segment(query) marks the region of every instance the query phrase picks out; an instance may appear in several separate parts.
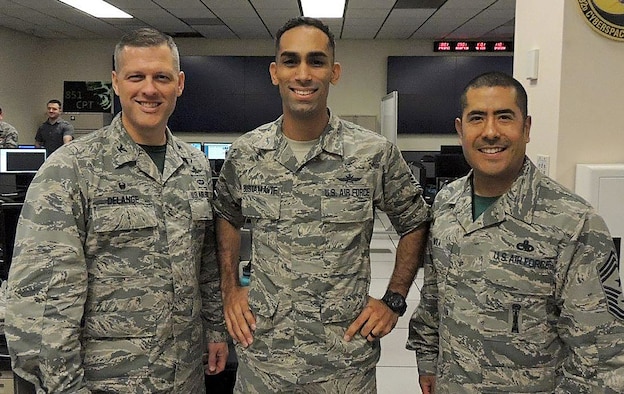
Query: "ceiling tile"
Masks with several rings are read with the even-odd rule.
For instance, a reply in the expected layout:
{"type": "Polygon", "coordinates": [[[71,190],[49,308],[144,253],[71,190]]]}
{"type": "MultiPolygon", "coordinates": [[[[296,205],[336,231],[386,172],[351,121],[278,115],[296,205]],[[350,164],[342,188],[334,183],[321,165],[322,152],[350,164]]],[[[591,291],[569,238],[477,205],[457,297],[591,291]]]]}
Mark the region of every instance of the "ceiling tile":
{"type": "MultiPolygon", "coordinates": [[[[271,39],[277,30],[289,19],[300,15],[299,0],[107,0],[137,18],[131,20],[109,19],[97,19],[62,3],[57,0],[0,0],[0,26],[40,37],[70,38],[79,37],[118,37],[120,32],[140,26],[151,26],[166,32],[193,33],[196,25],[201,27],[201,34],[206,37],[232,39],[271,39]],[[215,26],[216,21],[221,21],[228,26],[215,26]]],[[[324,19],[338,39],[371,39],[371,33],[375,39],[404,39],[408,38],[430,40],[453,34],[470,34],[499,35],[507,40],[513,40],[513,23],[516,0],[348,0],[345,19],[324,19]],[[427,9],[415,8],[423,6],[432,7],[427,9]]]]}

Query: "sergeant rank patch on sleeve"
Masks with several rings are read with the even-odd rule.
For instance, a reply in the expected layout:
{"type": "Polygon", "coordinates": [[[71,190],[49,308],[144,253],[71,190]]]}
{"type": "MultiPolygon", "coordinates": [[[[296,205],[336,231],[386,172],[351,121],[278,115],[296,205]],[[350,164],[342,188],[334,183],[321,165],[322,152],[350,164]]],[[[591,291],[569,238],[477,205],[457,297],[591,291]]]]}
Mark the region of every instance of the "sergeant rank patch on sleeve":
{"type": "Polygon", "coordinates": [[[624,320],[624,297],[622,291],[622,285],[619,270],[619,260],[614,250],[609,256],[599,269],[599,273],[603,289],[607,299],[609,312],[618,319],[624,320]]]}

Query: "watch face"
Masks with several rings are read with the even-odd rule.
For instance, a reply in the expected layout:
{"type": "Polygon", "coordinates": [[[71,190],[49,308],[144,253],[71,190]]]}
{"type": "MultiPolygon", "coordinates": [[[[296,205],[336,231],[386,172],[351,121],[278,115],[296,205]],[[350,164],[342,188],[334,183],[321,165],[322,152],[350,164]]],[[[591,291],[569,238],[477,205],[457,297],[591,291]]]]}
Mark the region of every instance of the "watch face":
{"type": "Polygon", "coordinates": [[[407,307],[404,297],[401,294],[392,292],[387,292],[382,299],[388,306],[392,310],[402,316],[404,313],[407,307]]]}

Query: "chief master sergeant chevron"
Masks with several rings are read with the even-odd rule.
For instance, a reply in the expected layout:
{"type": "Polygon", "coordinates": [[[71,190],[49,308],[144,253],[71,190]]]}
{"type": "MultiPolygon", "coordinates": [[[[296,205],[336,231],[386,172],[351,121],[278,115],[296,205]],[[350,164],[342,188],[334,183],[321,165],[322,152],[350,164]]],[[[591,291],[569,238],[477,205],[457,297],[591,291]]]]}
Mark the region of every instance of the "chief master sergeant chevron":
{"type": "Polygon", "coordinates": [[[334,61],[334,38],[325,24],[312,18],[296,18],[286,23],[276,34],[276,57],[269,69],[273,84],[278,86],[282,100],[283,116],[240,137],[232,145],[217,182],[217,233],[226,322],[230,333],[239,343],[237,354],[239,358],[236,389],[240,393],[284,393],[288,392],[372,394],[376,392],[375,369],[380,353],[379,337],[389,333],[405,309],[404,299],[413,280],[424,247],[429,213],[421,194],[422,190],[411,174],[397,147],[378,134],[337,118],[326,108],[329,85],[338,82],[341,66],[334,61]],[[400,235],[395,267],[384,301],[368,297],[370,278],[370,246],[375,208],[385,211],[400,235]],[[247,218],[252,223],[252,271],[250,288],[242,288],[238,283],[238,265],[239,229],[247,218]]]}
{"type": "Polygon", "coordinates": [[[116,46],[114,56],[113,86],[120,99],[122,111],[108,126],[60,148],[45,162],[29,188],[18,225],[14,257],[9,275],[6,334],[15,373],[34,384],[41,393],[147,393],[196,394],[205,392],[204,374],[223,371],[227,357],[227,336],[222,312],[212,210],[212,188],[210,167],[205,155],[171,135],[167,122],[184,87],[184,74],[180,69],[178,49],[172,38],[152,29],[144,28],[126,34],[116,46]],[[202,356],[208,352],[208,366],[202,365],[202,356]]]}
{"type": "Polygon", "coordinates": [[[408,347],[415,350],[423,394],[496,393],[624,393],[624,304],[615,248],[605,223],[587,203],[541,173],[525,155],[532,119],[527,114],[527,93],[518,81],[503,73],[488,73],[471,80],[461,97],[462,114],[455,123],[471,173],[442,189],[435,198],[430,238],[425,259],[425,280],[419,305],[410,322],[408,347]]]}

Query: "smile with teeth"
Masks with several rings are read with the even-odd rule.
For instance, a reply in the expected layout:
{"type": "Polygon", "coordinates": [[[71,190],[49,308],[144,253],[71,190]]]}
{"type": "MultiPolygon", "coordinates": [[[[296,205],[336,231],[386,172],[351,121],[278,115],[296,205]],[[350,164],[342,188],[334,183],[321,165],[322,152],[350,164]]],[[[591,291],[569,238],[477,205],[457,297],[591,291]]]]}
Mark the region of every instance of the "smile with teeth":
{"type": "Polygon", "coordinates": [[[151,108],[155,108],[159,106],[160,104],[161,103],[153,102],[139,102],[139,104],[143,107],[151,108]]]}
{"type": "Polygon", "coordinates": [[[307,96],[312,94],[316,91],[314,90],[304,90],[292,89],[295,94],[302,96],[307,96]]]}
{"type": "Polygon", "coordinates": [[[506,148],[498,147],[488,147],[484,148],[480,148],[479,151],[483,153],[492,154],[498,153],[504,151],[505,149],[506,148]]]}

